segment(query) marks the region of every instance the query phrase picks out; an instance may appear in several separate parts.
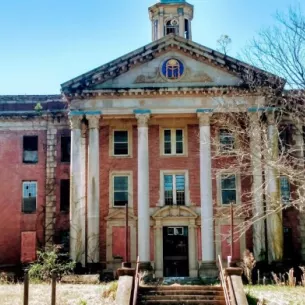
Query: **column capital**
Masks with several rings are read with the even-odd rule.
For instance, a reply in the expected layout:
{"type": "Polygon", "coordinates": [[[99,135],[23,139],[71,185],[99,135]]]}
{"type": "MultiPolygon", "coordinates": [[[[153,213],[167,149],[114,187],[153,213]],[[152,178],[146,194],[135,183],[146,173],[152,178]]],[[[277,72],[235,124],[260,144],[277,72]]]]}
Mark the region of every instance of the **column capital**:
{"type": "Polygon", "coordinates": [[[100,115],[86,115],[86,117],[88,121],[89,125],[89,129],[98,129],[99,127],[99,125],[100,115]]]}
{"type": "Polygon", "coordinates": [[[74,115],[73,116],[69,116],[69,118],[71,129],[81,129],[81,126],[82,116],[78,116],[74,115]]]}
{"type": "Polygon", "coordinates": [[[148,121],[150,117],[150,114],[148,113],[144,113],[146,114],[136,114],[135,116],[137,120],[138,124],[138,127],[148,127],[148,121]]]}
{"type": "Polygon", "coordinates": [[[210,119],[212,115],[212,113],[197,113],[197,116],[199,120],[199,125],[202,126],[206,126],[210,125],[210,119]]]}

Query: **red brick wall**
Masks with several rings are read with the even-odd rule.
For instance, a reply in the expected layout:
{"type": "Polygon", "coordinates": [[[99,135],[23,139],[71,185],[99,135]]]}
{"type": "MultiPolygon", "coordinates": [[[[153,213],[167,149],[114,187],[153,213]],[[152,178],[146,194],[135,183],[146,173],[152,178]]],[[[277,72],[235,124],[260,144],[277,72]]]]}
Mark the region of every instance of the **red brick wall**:
{"type": "Polygon", "coordinates": [[[26,231],[36,231],[37,235],[38,246],[43,243],[43,228],[44,218],[43,207],[45,200],[45,153],[46,135],[45,131],[1,131],[0,134],[0,174],[1,188],[0,205],[1,217],[0,228],[1,232],[0,239],[0,264],[16,264],[20,262],[21,248],[21,232],[26,231]],[[21,212],[22,208],[22,180],[32,180],[37,181],[38,190],[37,195],[37,210],[35,214],[24,214],[21,212]],[[38,144],[39,158],[37,164],[23,164],[22,160],[23,156],[23,135],[38,135],[38,144]]]}

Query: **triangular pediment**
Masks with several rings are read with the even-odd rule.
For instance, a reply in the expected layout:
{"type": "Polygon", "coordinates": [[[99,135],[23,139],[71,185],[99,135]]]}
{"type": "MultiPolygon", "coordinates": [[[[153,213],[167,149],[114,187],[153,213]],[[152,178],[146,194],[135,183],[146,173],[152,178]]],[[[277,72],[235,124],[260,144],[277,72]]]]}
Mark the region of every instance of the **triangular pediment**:
{"type": "MultiPolygon", "coordinates": [[[[114,220],[125,220],[126,218],[126,213],[125,209],[110,209],[108,216],[105,217],[105,220],[109,221],[114,220]]],[[[137,220],[137,217],[132,214],[134,213],[129,212],[128,216],[129,220],[137,220]]]]}
{"type": "Polygon", "coordinates": [[[283,82],[283,80],[273,75],[246,64],[235,59],[178,36],[169,35],[157,41],[151,43],[111,62],[62,84],[62,90],[66,95],[73,94],[82,94],[86,92],[109,90],[148,88],[194,87],[198,88],[203,87],[234,87],[245,86],[251,69],[255,78],[259,78],[261,84],[268,85],[268,80],[272,79],[273,84],[275,79],[279,82],[283,82]],[[171,59],[178,61],[180,65],[179,75],[173,79],[171,76],[166,74],[164,66],[171,59]]]}

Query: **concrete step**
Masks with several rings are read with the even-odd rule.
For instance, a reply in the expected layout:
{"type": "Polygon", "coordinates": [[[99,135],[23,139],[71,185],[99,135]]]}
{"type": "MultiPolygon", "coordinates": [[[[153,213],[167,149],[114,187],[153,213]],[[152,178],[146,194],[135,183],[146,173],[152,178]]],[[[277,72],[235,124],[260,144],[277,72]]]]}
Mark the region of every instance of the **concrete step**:
{"type": "Polygon", "coordinates": [[[191,305],[225,305],[225,301],[221,300],[185,300],[181,301],[171,300],[146,300],[142,301],[139,301],[138,304],[143,304],[147,305],[151,304],[152,305],[186,305],[184,304],[191,305]]]}
{"type": "Polygon", "coordinates": [[[146,291],[145,290],[149,291],[152,290],[157,291],[164,290],[182,290],[180,291],[187,290],[206,291],[223,291],[222,287],[220,286],[205,286],[195,285],[197,286],[189,285],[173,285],[171,286],[142,286],[141,285],[140,290],[146,291]]]}
{"type": "Polygon", "coordinates": [[[211,296],[193,295],[174,295],[176,296],[170,295],[163,296],[153,295],[147,295],[141,297],[141,300],[173,300],[173,299],[177,301],[186,300],[221,300],[225,300],[224,296],[211,296]]]}
{"type": "Polygon", "coordinates": [[[223,291],[216,291],[210,290],[206,291],[204,290],[200,291],[194,290],[159,290],[145,291],[141,291],[140,289],[139,294],[140,295],[186,295],[199,295],[212,296],[223,295],[223,291]]]}

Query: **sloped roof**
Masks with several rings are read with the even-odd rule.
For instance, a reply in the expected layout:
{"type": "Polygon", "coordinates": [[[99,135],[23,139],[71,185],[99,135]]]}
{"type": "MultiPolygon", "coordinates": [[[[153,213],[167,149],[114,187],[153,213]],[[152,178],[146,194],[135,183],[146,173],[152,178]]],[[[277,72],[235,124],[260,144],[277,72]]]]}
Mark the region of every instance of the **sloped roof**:
{"type": "Polygon", "coordinates": [[[249,85],[248,80],[255,81],[261,86],[284,87],[285,80],[277,76],[247,64],[241,61],[199,44],[179,36],[171,34],[149,44],[90,71],[68,81],[62,84],[61,87],[64,94],[82,93],[84,89],[87,90],[91,87],[110,79],[114,78],[130,70],[136,66],[150,61],[164,53],[173,50],[180,52],[195,59],[205,62],[210,65],[217,67],[242,78],[244,82],[242,86],[249,85]],[[251,77],[248,76],[251,71],[251,77]]]}

